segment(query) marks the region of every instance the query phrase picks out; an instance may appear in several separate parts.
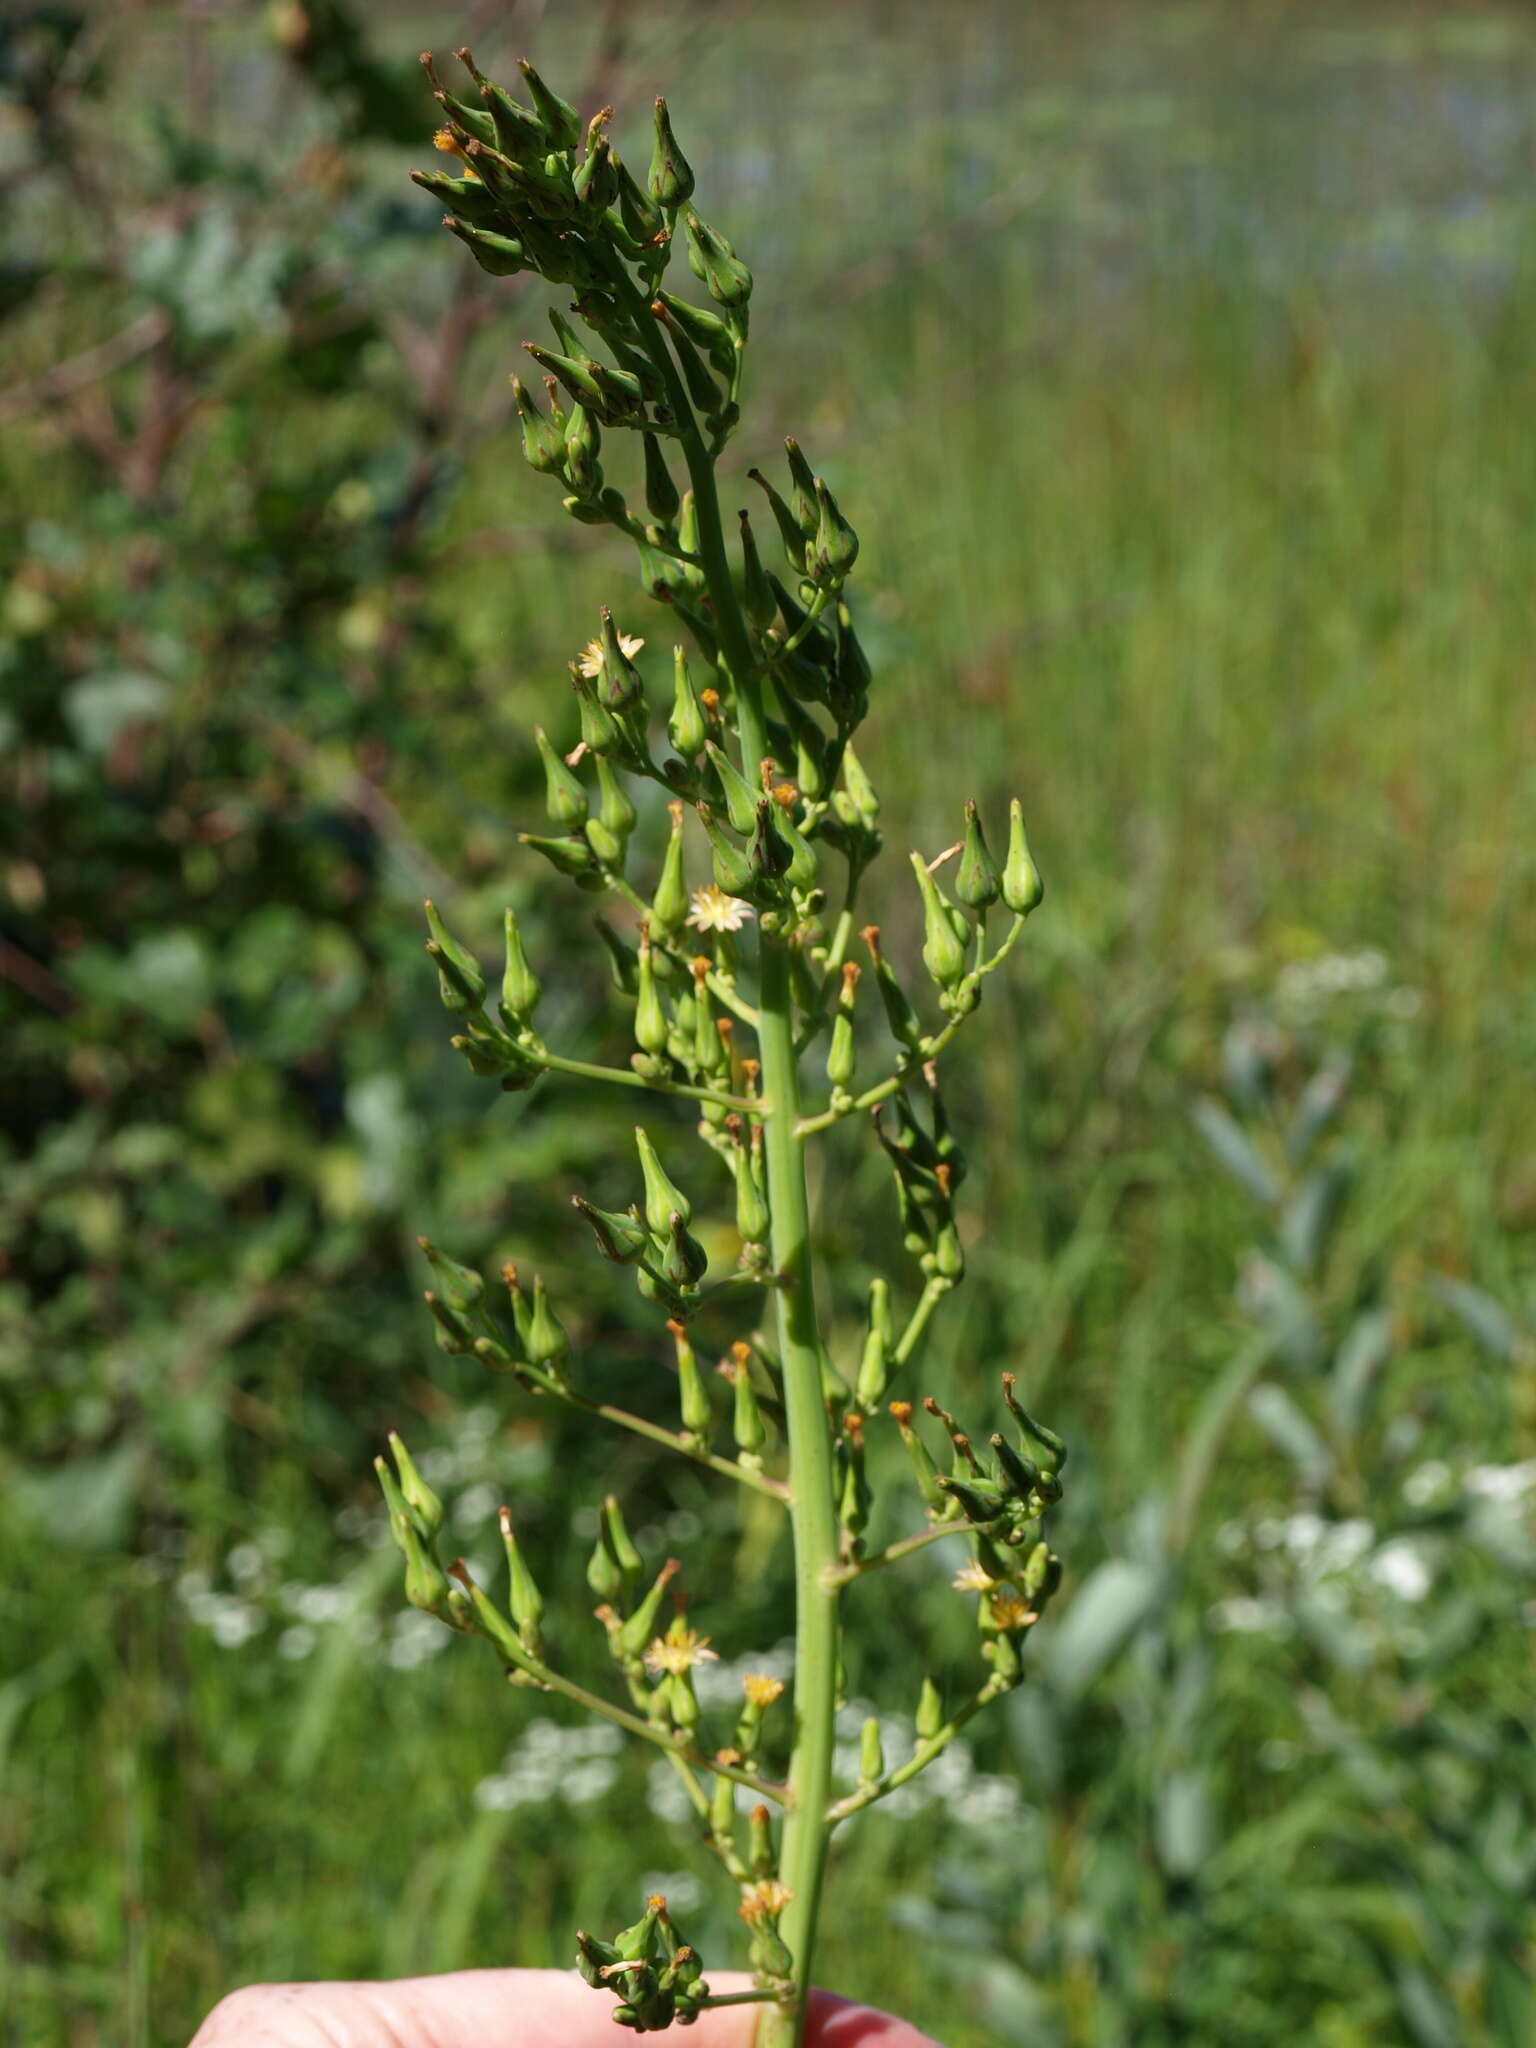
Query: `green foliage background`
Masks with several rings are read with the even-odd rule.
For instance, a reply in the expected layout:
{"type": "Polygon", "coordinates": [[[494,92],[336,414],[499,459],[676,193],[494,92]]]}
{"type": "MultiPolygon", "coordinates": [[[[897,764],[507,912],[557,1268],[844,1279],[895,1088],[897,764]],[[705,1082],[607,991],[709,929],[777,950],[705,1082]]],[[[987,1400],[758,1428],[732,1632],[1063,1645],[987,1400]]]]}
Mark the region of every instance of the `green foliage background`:
{"type": "MultiPolygon", "coordinates": [[[[953,1108],[973,1133],[971,1288],[936,1338],[922,1385],[977,1413],[1006,1366],[1074,1445],[1062,1612],[1031,1643],[1041,1668],[919,1826],[871,1816],[842,1849],[821,1974],[967,2048],[988,2044],[1522,2044],[1531,2039],[1533,1335],[1536,694],[1531,690],[1533,118],[1536,36],[1513,10],[1172,6],[894,8],[368,10],[290,0],[274,9],[19,7],[0,26],[3,264],[0,997],[7,1130],[0,1188],[0,1867],[6,2043],[176,2043],[235,1980],[565,1959],[570,1926],[632,1900],[637,1835],[658,1873],[708,1875],[647,1809],[643,1764],[535,1800],[505,1758],[533,1709],[403,1622],[367,1467],[387,1427],[434,1451],[471,1553],[509,1496],[557,1610],[584,1613],[582,1502],[616,1485],[655,1556],[686,1541],[699,1620],[732,1656],[784,1635],[782,1537],[633,1447],[591,1440],[432,1349],[413,1234],[487,1261],[537,1257],[598,1375],[665,1410],[648,1340],[566,1219],[573,1187],[617,1198],[627,1119],[575,1090],[486,1099],[454,1061],[419,942],[423,892],[488,947],[512,900],[577,1029],[605,991],[578,899],[514,855],[540,810],[527,723],[561,717],[561,673],[605,596],[665,654],[622,552],[556,520],[508,435],[505,375],[536,308],[475,278],[403,177],[428,146],[414,50],[472,40],[489,69],[523,48],[634,134],[663,84],[711,207],[758,272],[756,370],[740,467],[799,432],[856,520],[877,699],[867,746],[892,846],[946,844],[963,798],[1024,797],[1049,892],[1009,991],[991,992],[953,1108]],[[1344,1103],[1314,1147],[1302,1126],[1349,1065],[1344,1103]]],[[[938,1565],[870,1598],[850,1658],[853,1689],[910,1712],[923,1666],[965,1654],[967,1625],[938,1565]]],[[[881,1170],[850,1140],[828,1156],[844,1347],[890,1210],[881,1170]]],[[[731,1939],[728,1907],[714,1893],[683,1920],[711,1958],[731,1939]]],[[[893,878],[879,921],[913,955],[915,906],[893,878]]]]}

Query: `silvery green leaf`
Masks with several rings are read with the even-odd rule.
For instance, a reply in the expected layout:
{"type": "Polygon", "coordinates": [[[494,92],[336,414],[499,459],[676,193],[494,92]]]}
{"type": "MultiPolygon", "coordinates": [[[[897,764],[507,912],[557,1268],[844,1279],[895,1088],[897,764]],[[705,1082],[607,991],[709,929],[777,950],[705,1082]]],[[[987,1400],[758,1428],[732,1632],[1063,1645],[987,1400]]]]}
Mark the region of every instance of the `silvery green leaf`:
{"type": "Polygon", "coordinates": [[[1067,1700],[1078,1698],[1125,1647],[1139,1627],[1159,1607],[1167,1585],[1163,1572],[1122,1559],[1113,1559],[1099,1566],[1078,1587],[1050,1642],[1045,1667],[1052,1689],[1067,1700]]]}
{"type": "Polygon", "coordinates": [[[1432,1292],[1453,1312],[1476,1341],[1492,1355],[1506,1361],[1513,1360],[1518,1343],[1518,1326],[1503,1305],[1485,1292],[1464,1281],[1443,1274],[1433,1274],[1428,1281],[1432,1292]]]}
{"type": "Polygon", "coordinates": [[[1313,1074],[1303,1088],[1286,1135],[1287,1154],[1295,1164],[1303,1163],[1320,1135],[1333,1121],[1345,1101],[1352,1075],[1353,1061],[1344,1055],[1328,1061],[1313,1074]]]}
{"type": "Polygon", "coordinates": [[[1191,1119],[1222,1167],[1253,1197],[1266,1206],[1273,1206],[1279,1199],[1280,1190],[1269,1165],[1246,1132],[1231,1114],[1211,1097],[1200,1097],[1190,1108],[1191,1119]]]}
{"type": "Polygon", "coordinates": [[[1398,1963],[1393,1972],[1400,2012],[1413,2039],[1423,2048],[1461,2048],[1465,2038],[1457,2015],[1425,1971],[1413,1964],[1398,1963]]]}
{"type": "Polygon", "coordinates": [[[1318,1269],[1352,1171],[1350,1162],[1336,1158],[1311,1172],[1285,1207],[1279,1229],[1280,1244],[1295,1271],[1311,1277],[1318,1269]]]}
{"type": "Polygon", "coordinates": [[[1333,1363],[1330,1402],[1334,1421],[1340,1430],[1351,1437],[1360,1427],[1366,1402],[1379,1373],[1392,1351],[1392,1317],[1387,1309],[1375,1309],[1358,1316],[1340,1346],[1333,1363]]]}
{"type": "Polygon", "coordinates": [[[1295,1464],[1302,1479],[1309,1487],[1318,1488],[1325,1483],[1333,1463],[1332,1455],[1315,1427],[1289,1395],[1273,1383],[1264,1383],[1254,1389],[1248,1400],[1249,1413],[1269,1437],[1295,1464]]]}
{"type": "Polygon", "coordinates": [[[1205,1862],[1212,1845],[1214,1826],[1207,1775],[1202,1769],[1190,1767],[1172,1772],[1159,1785],[1154,1826],[1156,1851],[1165,1871],[1175,1877],[1192,1878],[1205,1862]]]}
{"type": "Polygon", "coordinates": [[[1291,1367],[1301,1371],[1315,1364],[1323,1349],[1323,1337],[1312,1303],[1285,1267],[1256,1251],[1246,1260],[1239,1281],[1238,1296],[1241,1307],[1273,1337],[1275,1349],[1291,1367]]]}

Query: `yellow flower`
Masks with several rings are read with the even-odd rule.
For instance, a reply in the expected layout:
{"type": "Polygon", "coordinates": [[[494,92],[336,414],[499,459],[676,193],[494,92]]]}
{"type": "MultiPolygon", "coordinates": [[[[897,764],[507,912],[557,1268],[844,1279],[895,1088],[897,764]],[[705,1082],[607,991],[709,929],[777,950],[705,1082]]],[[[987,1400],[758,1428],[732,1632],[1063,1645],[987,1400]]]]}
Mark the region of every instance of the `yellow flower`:
{"type": "Polygon", "coordinates": [[[717,1660],[717,1653],[708,1647],[708,1640],[689,1627],[682,1616],[676,1616],[664,1636],[654,1639],[644,1653],[643,1662],[653,1676],[682,1675],[698,1664],[717,1660]]]}
{"type": "Polygon", "coordinates": [[[784,1692],[784,1682],[776,1677],[760,1674],[745,1674],[743,1680],[743,1687],[747,1702],[760,1708],[765,1708],[773,1704],[784,1692]]]}
{"type": "MultiPolygon", "coordinates": [[[[604,649],[601,639],[595,638],[588,642],[577,659],[576,665],[580,673],[588,679],[595,679],[602,673],[604,649]]],[[[626,659],[631,658],[646,645],[643,637],[622,633],[618,637],[621,652],[626,659]]]]}
{"type": "Polygon", "coordinates": [[[728,894],[714,883],[691,892],[691,907],[687,920],[688,925],[700,931],[736,932],[755,915],[753,909],[745,902],[728,894]]]}
{"type": "Polygon", "coordinates": [[[766,1879],[758,1882],[745,1890],[739,1908],[740,1917],[750,1925],[757,1926],[765,1920],[776,1920],[794,1896],[792,1891],[776,1879],[766,1879]]]}
{"type": "Polygon", "coordinates": [[[1038,1615],[1021,1595],[1010,1587],[1000,1590],[992,1595],[989,1602],[990,1618],[999,1630],[1009,1633],[1017,1632],[1038,1620],[1038,1615]]]}

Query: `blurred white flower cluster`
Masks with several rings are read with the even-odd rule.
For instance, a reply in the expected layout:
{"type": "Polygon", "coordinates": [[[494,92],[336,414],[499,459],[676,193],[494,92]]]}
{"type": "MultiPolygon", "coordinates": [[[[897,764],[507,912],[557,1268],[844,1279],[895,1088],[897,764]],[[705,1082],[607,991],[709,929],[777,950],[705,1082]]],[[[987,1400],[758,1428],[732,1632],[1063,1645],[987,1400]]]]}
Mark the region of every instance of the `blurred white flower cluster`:
{"type": "Polygon", "coordinates": [[[576,1808],[602,1798],[616,1783],[619,1773],[618,1754],[626,1744],[623,1731],[608,1722],[561,1724],[541,1715],[529,1722],[504,1757],[499,1771],[482,1779],[473,1790],[474,1801],[482,1810],[501,1811],[559,1800],[576,1808]]]}

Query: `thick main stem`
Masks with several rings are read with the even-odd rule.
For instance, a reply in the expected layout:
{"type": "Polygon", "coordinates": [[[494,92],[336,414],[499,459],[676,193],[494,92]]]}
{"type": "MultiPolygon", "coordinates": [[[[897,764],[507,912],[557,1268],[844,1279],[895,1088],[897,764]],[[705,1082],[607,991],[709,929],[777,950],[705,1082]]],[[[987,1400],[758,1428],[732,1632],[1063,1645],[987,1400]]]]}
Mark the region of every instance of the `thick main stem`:
{"type": "MultiPolygon", "coordinates": [[[[829,1576],[839,1557],[831,1443],[823,1397],[822,1365],[802,1142],[795,1132],[801,1109],[793,1009],[785,939],[769,932],[761,936],[757,1034],[762,1065],[771,1262],[782,1283],[775,1291],[778,1343],[786,1406],[796,1584],[796,1650],[789,1794],[779,1865],[780,1880],[792,1894],[778,1930],[794,1959],[794,1996],[764,2009],[757,2036],[758,2048],[797,2048],[802,2039],[829,1830],[825,1817],[831,1790],[838,1647],[838,1589],[829,1576]]],[[[725,668],[734,691],[744,772],[751,781],[767,747],[762,692],[729,565],[712,461],[660,332],[643,308],[635,308],[642,342],[665,381],[694,495],[698,543],[725,668]]],[[[626,283],[632,308],[639,297],[626,283]]]]}
{"type": "Polygon", "coordinates": [[[801,2038],[828,1837],[825,1815],[831,1793],[837,1660],[837,1587],[827,1579],[838,1553],[831,1445],[824,1404],[803,1151],[793,1131],[799,1096],[786,956],[781,940],[763,938],[760,1045],[765,1092],[774,1109],[765,1136],[774,1268],[787,1278],[775,1297],[787,1416],[796,1584],[796,1644],[793,1748],[780,1865],[781,1880],[793,1894],[779,1929],[794,1959],[796,1995],[793,2005],[766,2012],[758,2034],[759,2048],[792,2048],[801,2038]]]}

